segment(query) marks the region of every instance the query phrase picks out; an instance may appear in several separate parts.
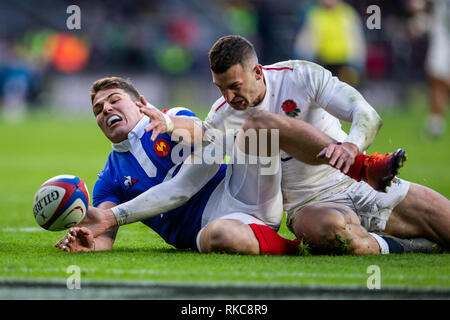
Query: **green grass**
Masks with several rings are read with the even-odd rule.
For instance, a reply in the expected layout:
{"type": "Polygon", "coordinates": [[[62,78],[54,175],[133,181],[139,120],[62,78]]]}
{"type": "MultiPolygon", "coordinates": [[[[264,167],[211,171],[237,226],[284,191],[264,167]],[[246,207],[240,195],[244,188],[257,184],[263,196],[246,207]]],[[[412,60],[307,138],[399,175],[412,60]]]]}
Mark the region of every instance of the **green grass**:
{"type": "MultiPolygon", "coordinates": [[[[124,226],[120,230],[113,250],[108,252],[84,253],[66,253],[54,248],[53,244],[65,233],[40,230],[34,219],[32,212],[33,196],[41,183],[50,177],[60,174],[73,174],[82,178],[91,190],[111,148],[110,144],[97,128],[93,118],[70,120],[56,115],[34,114],[19,124],[8,124],[0,121],[0,134],[2,138],[0,153],[0,279],[58,279],[64,281],[68,276],[65,269],[71,265],[81,266],[82,280],[121,281],[150,281],[204,283],[244,283],[329,286],[350,286],[365,287],[369,275],[366,271],[369,265],[378,265],[381,270],[382,287],[433,288],[450,288],[450,258],[449,254],[435,255],[411,254],[400,255],[355,257],[351,256],[248,256],[217,254],[202,255],[190,250],[177,250],[168,245],[143,224],[124,226]]],[[[423,184],[440,192],[448,198],[450,194],[449,131],[441,140],[431,141],[422,138],[420,133],[426,113],[424,109],[413,106],[382,114],[384,125],[369,152],[389,152],[401,147],[407,150],[409,158],[399,177],[423,184]]],[[[284,236],[293,238],[283,223],[280,233],[284,236]]],[[[200,110],[200,116],[204,117],[206,112],[200,110]]]]}

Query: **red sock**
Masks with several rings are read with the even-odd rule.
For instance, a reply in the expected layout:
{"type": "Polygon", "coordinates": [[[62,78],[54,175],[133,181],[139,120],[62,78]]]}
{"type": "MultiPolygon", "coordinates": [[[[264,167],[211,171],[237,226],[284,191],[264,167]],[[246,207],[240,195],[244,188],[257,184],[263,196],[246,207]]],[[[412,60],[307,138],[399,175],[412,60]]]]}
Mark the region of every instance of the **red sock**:
{"type": "Polygon", "coordinates": [[[356,157],[354,163],[350,166],[349,170],[346,175],[347,175],[357,181],[361,181],[364,173],[364,166],[365,160],[370,157],[369,156],[361,153],[356,157]]]}
{"type": "Polygon", "coordinates": [[[260,254],[270,254],[274,255],[293,254],[297,254],[299,251],[298,247],[300,240],[292,240],[286,239],[278,235],[278,233],[268,226],[256,224],[249,224],[255,235],[259,243],[260,247],[260,254]]]}

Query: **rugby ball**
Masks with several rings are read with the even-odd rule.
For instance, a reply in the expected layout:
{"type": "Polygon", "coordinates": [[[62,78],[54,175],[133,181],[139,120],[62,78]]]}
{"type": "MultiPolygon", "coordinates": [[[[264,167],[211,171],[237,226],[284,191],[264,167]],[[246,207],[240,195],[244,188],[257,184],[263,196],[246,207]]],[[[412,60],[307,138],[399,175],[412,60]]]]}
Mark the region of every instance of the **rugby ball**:
{"type": "Polygon", "coordinates": [[[84,218],[89,205],[89,193],[85,183],[78,177],[71,175],[59,175],[45,181],[39,188],[34,197],[33,212],[37,223],[43,228],[50,231],[59,231],[68,229],[77,224],[84,218]]]}

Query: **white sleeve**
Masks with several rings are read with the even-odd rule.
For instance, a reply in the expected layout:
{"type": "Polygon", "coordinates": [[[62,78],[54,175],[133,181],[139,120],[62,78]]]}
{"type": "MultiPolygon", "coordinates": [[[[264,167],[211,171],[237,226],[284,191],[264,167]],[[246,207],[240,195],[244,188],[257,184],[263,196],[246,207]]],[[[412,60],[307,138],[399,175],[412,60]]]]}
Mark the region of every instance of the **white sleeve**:
{"type": "Polygon", "coordinates": [[[221,165],[217,164],[195,164],[200,163],[197,158],[202,156],[200,152],[193,152],[185,161],[182,165],[179,172],[171,179],[154,186],[130,201],[121,204],[112,208],[112,210],[119,226],[147,219],[174,209],[184,204],[208,182],[218,171],[221,165]]]}
{"type": "Polygon", "coordinates": [[[358,148],[359,152],[365,151],[373,142],[382,124],[381,119],[373,107],[368,104],[368,103],[356,89],[332,76],[331,72],[318,65],[312,63],[307,67],[302,69],[299,74],[309,92],[307,93],[315,103],[337,118],[344,121],[352,123],[349,133],[344,142],[349,142],[355,144],[358,148]]]}

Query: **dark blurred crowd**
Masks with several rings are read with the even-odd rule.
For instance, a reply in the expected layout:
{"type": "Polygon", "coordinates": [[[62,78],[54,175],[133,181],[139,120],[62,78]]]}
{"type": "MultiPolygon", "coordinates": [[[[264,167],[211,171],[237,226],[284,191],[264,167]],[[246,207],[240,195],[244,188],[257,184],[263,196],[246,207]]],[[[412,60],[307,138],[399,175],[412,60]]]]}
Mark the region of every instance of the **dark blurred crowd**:
{"type": "MultiPolygon", "coordinates": [[[[373,81],[391,79],[402,81],[425,81],[424,63],[429,41],[429,21],[426,14],[418,17],[410,5],[414,0],[380,1],[356,0],[341,1],[337,0],[253,0],[249,1],[229,0],[212,1],[204,0],[127,1],[111,0],[98,1],[2,0],[0,4],[0,92],[2,99],[8,99],[6,92],[25,94],[26,100],[36,101],[48,75],[57,73],[102,72],[110,74],[121,70],[154,73],[169,77],[194,74],[198,75],[209,74],[207,52],[218,37],[228,34],[239,34],[245,36],[255,44],[262,64],[270,64],[278,61],[297,58],[313,60],[326,66],[356,86],[363,81],[373,81]],[[70,4],[77,4],[81,11],[81,29],[68,30],[66,20],[71,15],[65,12],[70,4]],[[381,29],[371,29],[367,28],[367,21],[371,15],[366,9],[371,5],[377,5],[380,9],[381,29]],[[337,5],[336,9],[331,12],[326,10],[337,5]]],[[[415,0],[424,2],[426,7],[430,5],[430,1],[415,0]]],[[[422,12],[429,13],[429,7],[422,12]]]]}

